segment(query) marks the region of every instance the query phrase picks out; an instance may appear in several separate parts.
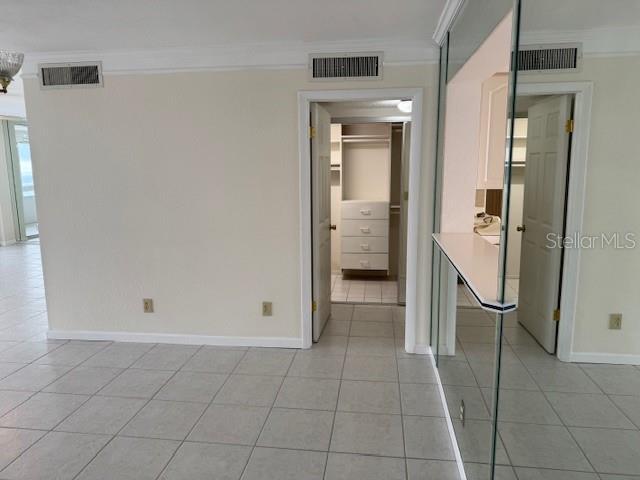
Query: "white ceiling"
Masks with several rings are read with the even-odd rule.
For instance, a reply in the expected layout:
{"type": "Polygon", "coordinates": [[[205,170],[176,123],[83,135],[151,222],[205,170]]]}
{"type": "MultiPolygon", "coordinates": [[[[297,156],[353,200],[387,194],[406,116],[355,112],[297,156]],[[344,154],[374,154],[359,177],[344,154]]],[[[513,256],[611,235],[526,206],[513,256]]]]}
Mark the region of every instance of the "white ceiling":
{"type": "Polygon", "coordinates": [[[0,18],[0,48],[27,52],[93,51],[167,48],[199,46],[219,46],[232,44],[348,42],[354,40],[374,39],[395,42],[422,42],[428,45],[446,0],[402,0],[395,2],[386,0],[123,0],[18,0],[3,2],[0,18]]]}

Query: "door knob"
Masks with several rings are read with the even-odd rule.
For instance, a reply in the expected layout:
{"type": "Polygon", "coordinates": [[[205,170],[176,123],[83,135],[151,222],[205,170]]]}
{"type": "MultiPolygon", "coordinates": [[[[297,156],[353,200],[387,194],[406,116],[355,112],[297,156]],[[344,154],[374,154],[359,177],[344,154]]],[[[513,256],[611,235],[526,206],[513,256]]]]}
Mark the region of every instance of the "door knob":
{"type": "Polygon", "coordinates": [[[526,230],[526,226],[524,225],[518,225],[516,228],[517,231],[520,232],[525,232],[526,230]]]}
{"type": "Polygon", "coordinates": [[[337,228],[337,226],[332,224],[329,227],[330,230],[336,230],[337,228]]]}

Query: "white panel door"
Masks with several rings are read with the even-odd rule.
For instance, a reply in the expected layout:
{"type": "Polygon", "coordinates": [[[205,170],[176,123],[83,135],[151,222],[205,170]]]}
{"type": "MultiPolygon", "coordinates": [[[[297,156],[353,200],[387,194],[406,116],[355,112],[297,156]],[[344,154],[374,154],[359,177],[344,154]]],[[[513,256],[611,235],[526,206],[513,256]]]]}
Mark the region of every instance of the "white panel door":
{"type": "Polygon", "coordinates": [[[313,298],[315,307],[313,313],[313,340],[317,341],[331,313],[331,169],[331,132],[331,120],[329,112],[318,104],[311,104],[311,124],[312,128],[311,151],[312,175],[312,235],[313,275],[313,298]]]}
{"type": "Polygon", "coordinates": [[[400,229],[398,255],[398,276],[397,280],[398,298],[398,303],[404,305],[406,302],[406,283],[407,247],[408,211],[409,181],[410,146],[411,142],[411,122],[405,122],[403,125],[403,134],[401,160],[400,213],[400,229]]]}
{"type": "Polygon", "coordinates": [[[550,237],[563,234],[566,181],[570,135],[566,130],[567,121],[571,118],[571,98],[566,95],[551,97],[532,106],[528,111],[528,123],[527,148],[524,187],[522,248],[521,246],[518,310],[518,319],[550,354],[555,352],[557,328],[553,313],[558,306],[562,252],[561,248],[550,248],[550,237]]]}

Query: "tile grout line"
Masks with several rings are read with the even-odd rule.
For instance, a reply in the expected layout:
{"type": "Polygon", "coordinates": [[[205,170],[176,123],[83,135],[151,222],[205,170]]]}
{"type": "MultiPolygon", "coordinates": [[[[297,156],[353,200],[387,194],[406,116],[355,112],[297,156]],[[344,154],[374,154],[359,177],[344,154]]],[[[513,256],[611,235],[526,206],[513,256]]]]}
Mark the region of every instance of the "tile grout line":
{"type": "MultiPolygon", "coordinates": [[[[89,401],[95,394],[90,395],[74,394],[66,394],[54,393],[54,395],[78,395],[87,397],[83,402],[50,429],[46,430],[38,430],[46,433],[23,451],[1,470],[3,472],[7,470],[10,466],[23,456],[44,438],[50,434],[55,432],[55,428],[57,427],[89,401]]],[[[22,405],[39,393],[50,393],[48,392],[43,392],[43,390],[71,372],[93,357],[113,344],[113,342],[108,342],[107,344],[63,374],[44,386],[32,395],[26,401],[21,404],[22,405]]],[[[71,344],[71,341],[67,341],[52,351],[56,351],[62,346],[71,344]]],[[[39,365],[34,363],[34,362],[50,353],[50,351],[46,354],[33,361],[28,365],[39,365]]],[[[122,372],[119,374],[108,382],[109,383],[119,376],[122,372]]],[[[110,443],[111,439],[104,445],[110,443]]],[[[73,433],[80,434],[79,432],[75,432],[73,433]]],[[[87,466],[85,465],[81,471],[87,466]]],[[[57,365],[50,365],[55,367],[57,365]]],[[[8,413],[7,411],[3,417],[8,413]]],[[[101,451],[104,446],[99,450],[101,451]]]]}
{"type": "MultiPolygon", "coordinates": [[[[131,422],[153,399],[158,392],[181,370],[179,369],[174,371],[172,375],[159,387],[154,392],[138,410],[131,417],[115,434],[111,435],[111,437],[97,452],[80,470],[73,478],[73,480],[77,479],[98,456],[102,452],[106,449],[131,422]]],[[[127,371],[131,369],[131,365],[133,365],[159,345],[158,343],[154,343],[152,347],[137,358],[130,366],[126,368],[118,375],[98,390],[91,398],[98,396],[97,394],[127,371]]],[[[203,346],[199,346],[189,358],[184,362],[182,366],[192,358],[203,346]]],[[[111,342],[112,345],[118,342],[111,342]]],[[[156,370],[159,371],[168,371],[166,370],[156,370]]],[[[123,399],[128,397],[119,397],[123,399]]]]}
{"type": "MultiPolygon", "coordinates": [[[[335,425],[342,386],[343,379],[344,369],[346,363],[348,344],[348,339],[347,342],[347,346],[344,353],[339,377],[338,382],[338,392],[336,397],[335,408],[333,412],[333,419],[330,431],[329,442],[327,447],[327,451],[323,473],[323,479],[326,479],[326,474],[328,466],[329,458],[335,425]]],[[[351,331],[355,307],[351,307],[350,310],[349,329],[347,339],[349,338],[351,331]]]]}
{"type": "MultiPolygon", "coordinates": [[[[111,437],[81,469],[73,478],[74,480],[80,476],[87,468],[113,441],[131,422],[153,399],[158,393],[180,371],[180,367],[159,387],[155,391],[149,398],[145,398],[145,403],[132,415],[116,433],[111,435],[111,437]]],[[[167,344],[154,343],[152,347],[141,355],[128,367],[124,369],[115,377],[100,388],[95,394],[91,395],[91,398],[98,396],[101,396],[97,394],[113,382],[125,372],[131,369],[131,365],[133,365],[159,345],[171,345],[167,344]]],[[[186,361],[181,365],[183,366],[198,352],[203,348],[201,344],[186,361]]],[[[139,398],[137,397],[117,397],[120,398],[139,398]]],[[[117,342],[111,342],[111,345],[119,343],[117,342]]],[[[154,370],[157,371],[170,371],[168,370],[154,370]]],[[[73,412],[78,410],[80,407],[73,412]]]]}
{"type": "Polygon", "coordinates": [[[403,409],[403,398],[401,389],[398,356],[396,341],[395,316],[395,311],[392,309],[392,325],[393,343],[395,356],[395,360],[397,379],[397,387],[399,403],[401,428],[403,452],[404,452],[405,480],[408,480],[409,470],[408,466],[405,431],[404,424],[405,419],[403,409]]]}
{"type": "MultiPolygon", "coordinates": [[[[281,390],[285,380],[290,370],[296,355],[297,355],[297,350],[290,360],[289,364],[276,393],[270,406],[265,419],[252,446],[246,462],[240,476],[242,478],[250,462],[252,456],[255,451],[257,444],[266,424],[268,421],[278,396],[281,390]]],[[[234,370],[237,369],[240,364],[240,361],[234,370]]]]}
{"type": "MultiPolygon", "coordinates": [[[[524,366],[525,370],[530,374],[540,389],[545,399],[549,406],[557,417],[561,423],[561,425],[567,432],[591,468],[593,472],[597,472],[597,470],[594,466],[591,461],[582,447],[576,439],[573,433],[570,429],[566,424],[553,405],[549,400],[544,390],[541,385],[539,385],[535,378],[532,374],[530,369],[522,360],[515,350],[514,353],[524,366]]],[[[595,383],[584,371],[583,373],[595,384],[600,390],[600,386],[595,383]]],[[[578,366],[579,370],[582,371],[582,369],[578,366]]],[[[505,448],[506,451],[506,445],[505,448]]]]}
{"type": "MultiPolygon", "coordinates": [[[[238,366],[246,356],[250,350],[248,347],[244,352],[232,370],[227,375],[227,377],[217,390],[203,411],[187,433],[183,439],[160,471],[160,473],[156,476],[156,480],[159,479],[166,470],[177,453],[186,441],[207,411],[212,405],[217,395],[227,383],[238,366]]],[[[184,364],[179,371],[196,355],[200,351],[204,349],[204,346],[200,346],[202,347],[184,364]]]]}

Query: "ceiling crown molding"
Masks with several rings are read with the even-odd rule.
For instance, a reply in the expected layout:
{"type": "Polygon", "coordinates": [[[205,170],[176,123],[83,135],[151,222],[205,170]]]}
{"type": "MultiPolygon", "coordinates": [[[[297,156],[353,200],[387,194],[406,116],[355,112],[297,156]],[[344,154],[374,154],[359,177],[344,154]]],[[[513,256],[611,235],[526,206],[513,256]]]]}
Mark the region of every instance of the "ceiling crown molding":
{"type": "Polygon", "coordinates": [[[438,45],[442,45],[446,36],[446,34],[452,26],[455,19],[461,10],[466,0],[448,0],[440,16],[435,30],[433,35],[433,39],[438,45]]]}
{"type": "Polygon", "coordinates": [[[335,53],[380,51],[384,52],[384,65],[402,65],[436,63],[438,56],[437,49],[429,41],[419,42],[407,42],[376,40],[362,40],[364,41],[287,44],[251,44],[222,46],[149,50],[40,52],[26,53],[23,68],[23,77],[28,78],[38,74],[38,64],[95,61],[102,61],[103,72],[112,74],[220,70],[235,70],[253,68],[275,69],[290,68],[307,68],[310,53],[335,53]]]}

